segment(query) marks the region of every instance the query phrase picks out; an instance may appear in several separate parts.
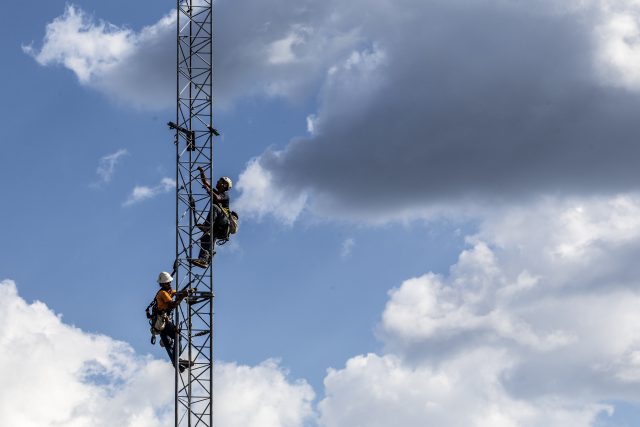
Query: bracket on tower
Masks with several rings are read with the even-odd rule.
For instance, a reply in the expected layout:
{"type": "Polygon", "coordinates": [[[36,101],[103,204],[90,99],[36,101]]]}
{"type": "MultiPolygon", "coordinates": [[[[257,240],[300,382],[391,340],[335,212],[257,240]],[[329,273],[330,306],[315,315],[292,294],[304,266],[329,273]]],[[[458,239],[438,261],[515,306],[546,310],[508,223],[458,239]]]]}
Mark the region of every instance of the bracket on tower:
{"type": "Polygon", "coordinates": [[[195,151],[195,145],[196,135],[195,131],[187,129],[174,123],[170,121],[166,124],[170,127],[169,128],[177,130],[179,132],[184,134],[187,142],[187,151],[195,151]]]}
{"type": "Polygon", "coordinates": [[[216,129],[211,126],[207,126],[207,130],[208,129],[210,133],[214,134],[216,136],[220,136],[220,134],[216,129]]]}

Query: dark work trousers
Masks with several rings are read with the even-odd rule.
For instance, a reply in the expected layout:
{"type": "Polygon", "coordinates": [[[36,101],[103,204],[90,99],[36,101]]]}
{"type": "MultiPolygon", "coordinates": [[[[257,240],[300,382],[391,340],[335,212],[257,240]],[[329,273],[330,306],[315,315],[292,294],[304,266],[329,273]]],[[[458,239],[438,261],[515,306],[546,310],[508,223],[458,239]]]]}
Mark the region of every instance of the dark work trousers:
{"type": "Polygon", "coordinates": [[[213,204],[208,217],[204,224],[208,226],[213,223],[213,229],[214,237],[212,240],[209,233],[203,233],[199,240],[200,248],[201,248],[199,253],[198,258],[203,259],[207,259],[211,256],[212,250],[212,244],[215,243],[215,239],[220,237],[223,231],[228,228],[228,219],[219,205],[213,204]]]}
{"type": "MultiPolygon", "coordinates": [[[[169,357],[175,368],[175,358],[174,349],[176,329],[174,324],[169,320],[166,324],[164,329],[160,333],[160,338],[169,357]]],[[[181,353],[179,338],[178,339],[177,347],[179,350],[181,353]]]]}

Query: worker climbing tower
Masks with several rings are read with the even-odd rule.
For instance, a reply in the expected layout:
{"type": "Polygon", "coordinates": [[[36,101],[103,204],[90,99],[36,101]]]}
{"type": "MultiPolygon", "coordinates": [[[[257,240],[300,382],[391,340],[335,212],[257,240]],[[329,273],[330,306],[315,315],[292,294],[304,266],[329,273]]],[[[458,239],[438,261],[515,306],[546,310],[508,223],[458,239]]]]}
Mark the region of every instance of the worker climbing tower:
{"type": "Polygon", "coordinates": [[[209,181],[213,183],[213,138],[219,134],[213,127],[212,104],[212,0],[177,0],[177,97],[176,120],[168,124],[175,132],[176,158],[176,246],[175,281],[178,290],[189,290],[189,295],[174,311],[174,321],[179,329],[181,350],[175,356],[192,361],[192,365],[183,371],[175,369],[175,427],[213,426],[212,388],[213,380],[213,318],[214,314],[213,258],[205,269],[190,264],[197,256],[203,240],[212,239],[213,231],[202,226],[211,207],[211,198],[201,185],[198,168],[202,168],[209,181]]]}

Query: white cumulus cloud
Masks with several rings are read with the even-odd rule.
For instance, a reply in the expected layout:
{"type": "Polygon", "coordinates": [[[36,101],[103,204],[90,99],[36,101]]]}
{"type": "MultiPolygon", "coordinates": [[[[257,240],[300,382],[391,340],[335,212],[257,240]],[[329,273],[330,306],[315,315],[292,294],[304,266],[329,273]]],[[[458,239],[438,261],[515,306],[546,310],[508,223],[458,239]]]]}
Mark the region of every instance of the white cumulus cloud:
{"type": "MultiPolygon", "coordinates": [[[[318,4],[292,8],[287,0],[279,0],[268,5],[258,0],[245,0],[242,6],[230,1],[221,1],[215,5],[214,25],[215,31],[214,62],[216,106],[223,109],[232,106],[238,99],[255,96],[280,97],[293,100],[306,96],[322,77],[330,63],[360,41],[356,30],[346,27],[327,32],[322,30],[323,24],[315,21],[329,19],[326,5],[318,4]]],[[[23,46],[23,50],[43,66],[61,65],[73,72],[80,83],[93,88],[120,102],[148,109],[169,108],[175,101],[175,46],[176,16],[175,9],[156,22],[137,31],[133,29],[102,21],[87,14],[80,7],[69,4],[63,14],[47,24],[42,44],[39,48],[32,43],[23,46]]]]}
{"type": "Polygon", "coordinates": [[[305,381],[289,382],[286,371],[279,367],[275,361],[269,360],[257,366],[241,366],[232,363],[224,364],[217,369],[216,377],[219,382],[219,391],[214,401],[214,410],[217,415],[219,424],[231,427],[301,427],[314,418],[312,403],[315,395],[312,389],[305,381]]]}
{"type": "Polygon", "coordinates": [[[437,366],[410,366],[394,355],[379,356],[374,354],[355,357],[349,360],[344,369],[330,371],[325,380],[327,395],[319,404],[321,426],[327,427],[367,426],[376,427],[390,427],[394,426],[421,427],[426,425],[460,427],[567,427],[589,427],[600,412],[611,410],[605,404],[577,404],[569,397],[565,400],[553,397],[545,399],[525,400],[514,397],[501,382],[501,376],[507,374],[513,359],[501,351],[488,348],[480,348],[447,359],[437,366]]]}
{"type": "Polygon", "coordinates": [[[156,23],[137,32],[131,29],[95,19],[76,6],[69,4],[62,15],[47,24],[42,47],[38,49],[31,44],[23,46],[23,50],[34,58],[41,65],[61,65],[73,71],[81,84],[96,88],[114,99],[137,107],[156,108],[168,105],[174,94],[175,89],[168,79],[171,69],[175,70],[174,57],[169,54],[171,46],[175,46],[173,32],[175,28],[175,13],[171,13],[161,19],[156,23]]]}
{"type": "MultiPolygon", "coordinates": [[[[136,354],[129,345],[102,335],[88,333],[66,324],[42,302],[28,303],[18,295],[15,283],[9,280],[0,281],[0,320],[3,326],[0,330],[0,376],[3,386],[0,392],[0,426],[38,427],[60,426],[79,427],[153,427],[173,425],[173,369],[167,361],[136,354]]],[[[313,417],[311,405],[314,393],[305,381],[290,382],[286,371],[272,360],[253,367],[224,362],[216,364],[214,380],[217,424],[233,427],[301,427],[313,417]]]]}
{"type": "Polygon", "coordinates": [[[412,426],[435,425],[458,426],[595,426],[616,412],[616,402],[640,403],[640,329],[640,270],[636,261],[640,250],[640,195],[625,194],[610,197],[565,199],[546,198],[525,206],[505,208],[483,219],[477,233],[467,238],[467,247],[446,275],[430,273],[407,280],[391,291],[377,331],[386,348],[382,353],[351,357],[343,368],[330,370],[325,380],[325,396],[319,405],[321,425],[328,427],[361,425],[385,427],[395,425],[412,426]]]}
{"type": "Polygon", "coordinates": [[[252,160],[241,174],[238,181],[237,187],[241,194],[234,204],[234,208],[244,215],[251,216],[255,216],[259,218],[267,214],[273,215],[284,222],[289,224],[293,223],[305,206],[307,196],[303,193],[297,193],[289,194],[284,187],[276,188],[273,183],[271,173],[263,168],[258,161],[252,160]]]}
{"type": "Polygon", "coordinates": [[[167,373],[168,363],[136,355],[128,345],[105,336],[86,333],[65,323],[41,302],[28,303],[19,296],[13,281],[0,281],[0,319],[4,327],[0,330],[0,376],[3,380],[3,389],[0,393],[0,425],[11,426],[38,427],[58,425],[73,426],[148,426],[169,425],[171,418],[169,405],[172,399],[172,378],[167,373]]]}

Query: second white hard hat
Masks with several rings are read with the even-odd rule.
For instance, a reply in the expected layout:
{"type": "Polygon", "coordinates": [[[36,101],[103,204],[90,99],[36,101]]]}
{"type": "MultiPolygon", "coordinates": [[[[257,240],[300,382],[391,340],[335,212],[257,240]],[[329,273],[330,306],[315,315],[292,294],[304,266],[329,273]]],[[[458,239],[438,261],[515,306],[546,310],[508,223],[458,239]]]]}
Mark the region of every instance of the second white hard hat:
{"type": "Polygon", "coordinates": [[[227,183],[228,189],[231,189],[232,187],[232,181],[229,177],[225,176],[221,177],[221,179],[227,183]]]}
{"type": "Polygon", "coordinates": [[[165,272],[161,272],[157,280],[158,283],[161,284],[171,283],[173,280],[172,276],[169,273],[165,272]]]}

